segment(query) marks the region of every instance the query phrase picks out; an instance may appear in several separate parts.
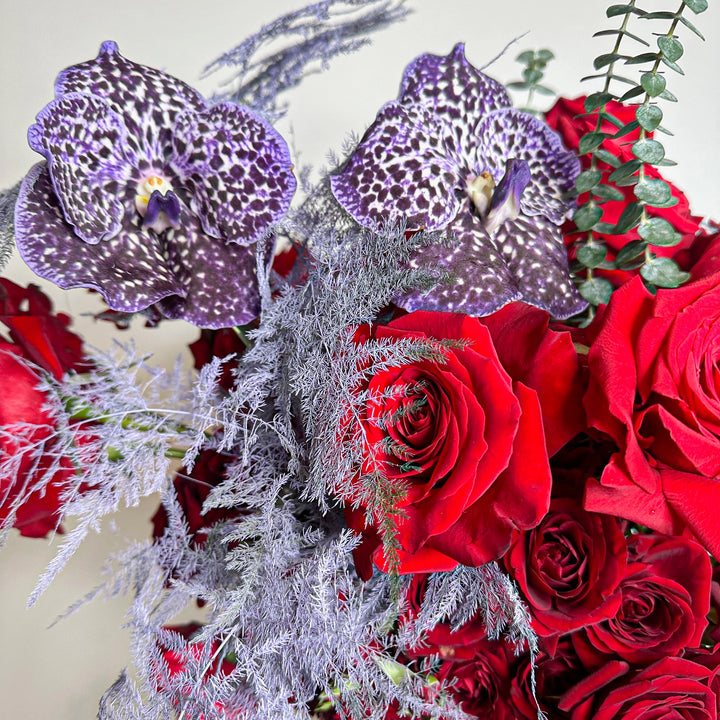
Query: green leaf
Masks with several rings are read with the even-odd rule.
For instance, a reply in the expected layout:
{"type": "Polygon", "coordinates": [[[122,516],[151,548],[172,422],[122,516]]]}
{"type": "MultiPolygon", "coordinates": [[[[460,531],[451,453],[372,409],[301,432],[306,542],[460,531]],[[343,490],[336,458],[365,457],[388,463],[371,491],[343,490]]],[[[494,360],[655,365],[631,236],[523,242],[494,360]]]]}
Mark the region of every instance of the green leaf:
{"type": "Polygon", "coordinates": [[[669,136],[673,136],[675,134],[662,126],[657,126],[657,131],[667,135],[669,136]]]}
{"type": "Polygon", "coordinates": [[[589,95],[584,102],[584,108],[586,112],[590,113],[599,108],[603,107],[606,103],[615,99],[614,95],[610,93],[596,92],[589,95]]]}
{"type": "Polygon", "coordinates": [[[600,70],[600,69],[609,65],[620,59],[626,59],[627,56],[617,53],[607,53],[599,56],[594,59],[593,64],[595,70],[600,70]]]}
{"type": "Polygon", "coordinates": [[[658,11],[656,12],[646,13],[641,18],[649,20],[656,19],[667,19],[671,20],[675,19],[675,13],[668,11],[658,11]]]}
{"type": "Polygon", "coordinates": [[[669,167],[676,166],[677,162],[674,161],[667,158],[664,158],[663,160],[656,164],[659,167],[669,167]]]}
{"type": "Polygon", "coordinates": [[[534,87],[535,91],[541,94],[549,96],[555,96],[557,93],[552,89],[539,84],[534,87]]]}
{"type": "Polygon", "coordinates": [[[681,241],[682,237],[667,220],[657,217],[653,217],[640,225],[638,229],[639,236],[648,243],[652,245],[665,247],[677,245],[681,241]]]}
{"type": "Polygon", "coordinates": [[[597,307],[602,304],[608,304],[613,290],[611,283],[603,278],[593,278],[582,283],[578,288],[580,295],[592,305],[597,307]]]}
{"type": "Polygon", "coordinates": [[[658,106],[652,105],[639,105],[636,110],[636,117],[639,124],[645,131],[651,131],[658,127],[663,117],[663,112],[658,106]]]}
{"type": "Polygon", "coordinates": [[[506,84],[507,88],[515,90],[526,90],[533,86],[530,83],[518,81],[514,81],[506,84]]]}
{"type": "Polygon", "coordinates": [[[615,260],[615,264],[618,269],[625,270],[630,270],[635,269],[643,265],[645,260],[645,250],[647,243],[637,240],[633,240],[624,245],[617,254],[615,260]]]}
{"type": "Polygon", "coordinates": [[[654,74],[651,72],[647,72],[642,75],[641,80],[641,84],[643,88],[651,97],[655,97],[661,94],[665,89],[666,85],[666,81],[663,76],[654,74]]]}
{"type": "Polygon", "coordinates": [[[657,53],[644,53],[628,58],[625,62],[626,65],[640,64],[648,62],[655,62],[657,59],[657,53]]]}
{"type": "Polygon", "coordinates": [[[592,37],[596,37],[616,35],[626,36],[629,37],[645,46],[650,47],[649,43],[642,38],[629,32],[630,31],[619,29],[607,29],[609,30],[604,30],[594,33],[592,37]]]}
{"type": "Polygon", "coordinates": [[[654,206],[664,206],[670,199],[672,195],[670,186],[664,181],[660,179],[646,179],[637,184],[634,189],[634,193],[636,197],[647,205],[654,206]]]}
{"type": "Polygon", "coordinates": [[[635,185],[639,182],[639,177],[636,175],[632,175],[627,177],[618,180],[614,182],[617,187],[627,187],[635,185]]]}
{"type": "Polygon", "coordinates": [[[544,62],[548,62],[555,58],[554,54],[551,50],[547,49],[540,49],[537,53],[537,58],[544,62]]]}
{"type": "Polygon", "coordinates": [[[615,139],[622,137],[628,134],[639,127],[639,123],[637,120],[633,120],[620,128],[613,136],[614,140],[615,139]]]}
{"type": "Polygon", "coordinates": [[[592,132],[586,134],[580,138],[579,145],[579,154],[586,154],[591,152],[600,146],[603,141],[607,136],[605,133],[599,132],[592,132]]]}
{"type": "Polygon", "coordinates": [[[621,161],[617,157],[608,151],[600,148],[599,148],[594,151],[594,156],[599,160],[615,168],[620,167],[621,161]]]}
{"type": "Polygon", "coordinates": [[[654,164],[661,161],[664,157],[665,153],[664,147],[659,141],[647,139],[640,139],[632,145],[632,151],[636,158],[648,164],[654,164]]]}
{"type": "Polygon", "coordinates": [[[635,159],[626,162],[621,165],[610,175],[609,180],[612,182],[616,182],[634,174],[638,171],[642,164],[640,160],[635,159]]]}
{"type": "Polygon", "coordinates": [[[516,61],[523,64],[527,65],[533,62],[535,58],[535,53],[531,50],[527,50],[522,52],[516,57],[516,61]]]}
{"type": "Polygon", "coordinates": [[[596,114],[602,119],[605,120],[617,128],[623,127],[623,122],[616,117],[610,113],[605,111],[601,111],[596,114]]]}
{"type": "Polygon", "coordinates": [[[601,172],[596,170],[586,170],[578,175],[575,182],[575,187],[578,193],[583,193],[598,185],[602,178],[601,172]]]}
{"type": "Polygon", "coordinates": [[[590,230],[600,219],[602,215],[602,208],[589,204],[585,204],[577,209],[573,217],[573,219],[579,231],[583,231],[590,230]]]}
{"type": "Polygon", "coordinates": [[[647,281],[660,288],[675,288],[690,278],[690,274],[679,269],[677,265],[672,259],[664,257],[657,257],[643,265],[640,271],[641,276],[647,281]]]}
{"type": "Polygon", "coordinates": [[[594,243],[588,243],[578,249],[576,256],[578,261],[588,268],[595,268],[606,259],[607,250],[604,246],[594,243]]]}
{"type": "Polygon", "coordinates": [[[643,206],[639,203],[630,203],[622,212],[614,229],[613,234],[623,234],[627,232],[631,229],[637,226],[643,211],[643,206]]]}
{"type": "Polygon", "coordinates": [[[697,29],[693,23],[689,21],[686,17],[681,15],[679,18],[680,21],[702,40],[704,41],[705,39],[701,32],[697,29]]]}
{"type": "Polygon", "coordinates": [[[658,96],[662,99],[664,99],[673,102],[677,102],[677,97],[669,91],[666,89],[658,96]]]}
{"type": "Polygon", "coordinates": [[[536,69],[530,68],[522,71],[522,76],[525,81],[533,84],[539,81],[543,76],[542,71],[536,69]]]}
{"type": "Polygon", "coordinates": [[[624,196],[622,192],[613,186],[607,185],[598,185],[592,189],[592,195],[606,201],[620,201],[624,200],[624,196]]]}
{"type": "Polygon", "coordinates": [[[684,49],[680,41],[673,37],[663,36],[657,37],[657,43],[659,48],[666,59],[672,62],[674,62],[683,56],[684,49]]]}
{"type": "Polygon", "coordinates": [[[637,86],[632,88],[625,93],[619,98],[619,102],[624,102],[628,100],[643,94],[645,91],[641,86],[637,86]]]}
{"type": "Polygon", "coordinates": [[[670,61],[666,58],[661,56],[661,60],[667,67],[681,75],[685,74],[681,67],[675,63],[670,61]]]}
{"type": "Polygon", "coordinates": [[[645,15],[644,11],[631,5],[624,4],[622,5],[611,5],[606,11],[606,16],[610,18],[631,13],[638,15],[645,15]]]}
{"type": "Polygon", "coordinates": [[[696,14],[699,14],[703,12],[708,8],[708,4],[707,0],[684,0],[685,4],[696,14]]]}

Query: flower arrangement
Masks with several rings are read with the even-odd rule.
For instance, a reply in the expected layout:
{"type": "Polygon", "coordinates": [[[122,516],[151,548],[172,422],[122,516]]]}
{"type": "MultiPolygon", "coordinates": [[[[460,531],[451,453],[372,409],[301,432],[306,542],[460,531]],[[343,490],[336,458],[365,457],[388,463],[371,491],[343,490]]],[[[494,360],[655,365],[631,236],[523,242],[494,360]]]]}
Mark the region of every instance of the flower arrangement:
{"type": "Polygon", "coordinates": [[[62,288],[89,288],[106,304],[96,318],[123,331],[138,319],[157,329],[181,319],[196,327],[191,378],[159,368],[125,342],[111,352],[91,351],[39,287],[0,277],[0,373],[6,384],[0,411],[0,527],[2,538],[58,536],[57,552],[29,599],[35,602],[103,518],[146,497],[154,504],[150,537],[123,545],[108,561],[101,584],[70,610],[98,597],[128,596],[132,665],[99,699],[101,720],[304,718],[691,718],[716,720],[720,711],[720,527],[714,513],[720,497],[720,242],[717,224],[692,214],[687,197],[666,179],[663,114],[688,46],[699,37],[707,0],[681,0],[679,8],[647,9],[640,0],[607,8],[609,50],[595,58],[594,92],[538,109],[552,52],[526,49],[517,55],[521,79],[503,84],[468,59],[464,43],[412,59],[367,127],[314,180],[276,125],[286,109],[280,101],[314,67],[363,44],[369,33],[404,18],[403,3],[327,0],[281,17],[217,60],[232,80],[209,99],[172,75],[126,57],[112,40],[101,44],[98,56],[64,69],[27,135],[40,160],[17,186],[0,195],[0,259],[15,245],[27,267],[62,288]]]}

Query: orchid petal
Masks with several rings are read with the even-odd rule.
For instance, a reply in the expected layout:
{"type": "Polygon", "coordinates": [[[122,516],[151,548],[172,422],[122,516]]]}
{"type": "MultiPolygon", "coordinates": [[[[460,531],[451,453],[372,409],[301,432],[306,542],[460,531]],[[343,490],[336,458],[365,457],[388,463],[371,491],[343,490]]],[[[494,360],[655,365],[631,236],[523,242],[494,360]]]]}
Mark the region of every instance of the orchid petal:
{"type": "Polygon", "coordinates": [[[478,122],[488,113],[511,105],[510,97],[502,85],[473,67],[465,58],[464,43],[458,43],[448,56],[425,54],[415,59],[405,70],[398,99],[404,104],[422,104],[432,109],[436,115],[445,119],[451,125],[454,138],[465,157],[472,154],[477,144],[473,131],[478,122]]]}
{"type": "Polygon", "coordinates": [[[408,229],[437,229],[443,227],[454,218],[459,206],[454,190],[459,173],[459,162],[454,142],[447,134],[447,128],[431,111],[421,106],[406,107],[397,102],[385,105],[349,160],[339,173],[331,178],[331,187],[338,201],[357,222],[365,226],[377,226],[391,222],[406,221],[408,229]]]}
{"type": "Polygon", "coordinates": [[[296,187],[288,147],[277,131],[263,120],[246,109],[230,103],[216,105],[206,112],[185,114],[179,118],[173,137],[174,158],[170,162],[191,195],[190,207],[199,217],[205,231],[212,236],[244,244],[250,244],[261,238],[269,226],[285,215],[296,187]]]}

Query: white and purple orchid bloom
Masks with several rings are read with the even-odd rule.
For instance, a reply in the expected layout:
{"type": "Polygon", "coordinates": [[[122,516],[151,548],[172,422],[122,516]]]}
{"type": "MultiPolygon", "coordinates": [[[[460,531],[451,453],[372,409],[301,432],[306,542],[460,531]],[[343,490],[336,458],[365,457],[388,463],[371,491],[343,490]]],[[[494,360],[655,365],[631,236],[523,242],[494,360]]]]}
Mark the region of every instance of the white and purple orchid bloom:
{"type": "Polygon", "coordinates": [[[296,186],[287,143],[268,123],[247,109],[231,103],[210,104],[185,83],[163,72],[126,60],[113,42],[104,42],[96,59],[68,68],[57,77],[54,101],[44,108],[29,131],[30,146],[46,158],[24,178],[16,207],[16,240],[23,259],[38,274],[64,288],[87,287],[98,290],[112,309],[133,313],[155,303],[165,317],[182,318],[200,327],[217,328],[247,323],[259,313],[259,296],[256,277],[256,245],[286,213],[296,186]]]}
{"type": "Polygon", "coordinates": [[[463,44],[458,44],[448,56],[422,55],[409,65],[404,74],[398,99],[384,106],[348,161],[330,181],[335,198],[360,225],[372,228],[405,221],[408,230],[447,230],[459,240],[452,249],[437,245],[424,249],[412,264],[427,263],[451,272],[453,279],[429,292],[413,292],[397,301],[407,309],[452,310],[479,316],[490,314],[511,301],[521,300],[549,311],[556,318],[566,318],[587,306],[571,282],[560,225],[576,206],[572,194],[580,166],[576,157],[564,149],[558,136],[539,119],[512,108],[506,88],[474,68],[465,58],[463,44]]]}

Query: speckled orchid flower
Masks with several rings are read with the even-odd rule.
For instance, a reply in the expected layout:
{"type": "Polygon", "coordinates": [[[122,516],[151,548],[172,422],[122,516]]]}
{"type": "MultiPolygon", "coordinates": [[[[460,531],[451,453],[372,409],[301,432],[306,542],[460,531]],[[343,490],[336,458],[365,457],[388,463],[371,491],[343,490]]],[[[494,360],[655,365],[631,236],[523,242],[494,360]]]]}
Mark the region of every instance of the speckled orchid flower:
{"type": "Polygon", "coordinates": [[[100,291],[111,308],[132,313],[155,303],[166,317],[183,318],[200,327],[216,328],[246,323],[257,315],[259,300],[255,269],[255,245],[286,212],[296,186],[286,143],[272,127],[249,110],[231,103],[209,104],[196,91],[174,77],[123,58],[114,42],[105,42],[96,59],[65,69],[56,80],[56,99],[44,108],[29,131],[29,143],[47,159],[33,168],[23,182],[16,207],[16,239],[22,257],[35,272],[64,288],[89,287],[100,291]]]}
{"type": "Polygon", "coordinates": [[[343,168],[330,181],[336,199],[358,223],[369,228],[403,220],[409,230],[448,230],[460,241],[452,248],[436,246],[422,250],[422,260],[452,272],[454,281],[441,285],[428,294],[417,291],[399,300],[406,309],[456,310],[477,316],[486,315],[517,299],[545,309],[558,318],[566,318],[587,306],[570,280],[566,253],[559,226],[574,207],[574,200],[568,199],[580,167],[577,159],[562,147],[559,137],[537,118],[513,109],[505,88],[473,67],[464,57],[464,46],[459,43],[448,56],[421,55],[404,72],[398,100],[384,106],[343,168]]]}

